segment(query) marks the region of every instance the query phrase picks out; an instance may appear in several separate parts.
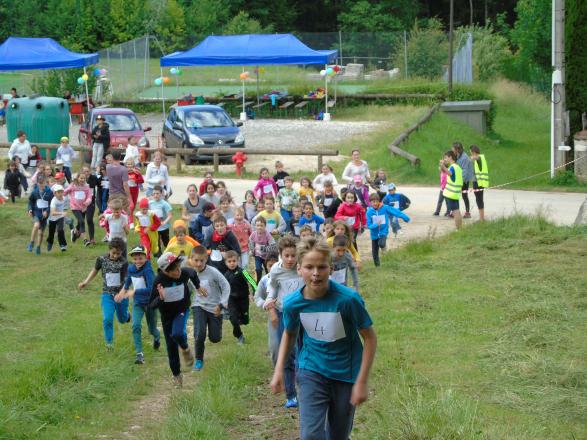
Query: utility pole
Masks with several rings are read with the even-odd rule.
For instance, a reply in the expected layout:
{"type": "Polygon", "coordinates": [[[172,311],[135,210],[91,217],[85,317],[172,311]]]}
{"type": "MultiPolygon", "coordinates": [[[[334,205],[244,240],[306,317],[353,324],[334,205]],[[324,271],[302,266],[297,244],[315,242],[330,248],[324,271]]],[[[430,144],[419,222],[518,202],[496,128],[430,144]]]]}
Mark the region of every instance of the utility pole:
{"type": "Polygon", "coordinates": [[[565,0],[552,0],[552,65],[553,69],[552,78],[551,117],[551,178],[554,177],[557,168],[565,163],[566,156],[565,149],[560,147],[566,145],[567,134],[566,119],[565,75],[565,52],[564,48],[565,4],[565,0]]]}
{"type": "Polygon", "coordinates": [[[454,16],[454,0],[450,0],[449,25],[449,50],[448,59],[449,57],[448,64],[448,90],[449,100],[452,94],[453,84],[453,38],[454,16]]]}

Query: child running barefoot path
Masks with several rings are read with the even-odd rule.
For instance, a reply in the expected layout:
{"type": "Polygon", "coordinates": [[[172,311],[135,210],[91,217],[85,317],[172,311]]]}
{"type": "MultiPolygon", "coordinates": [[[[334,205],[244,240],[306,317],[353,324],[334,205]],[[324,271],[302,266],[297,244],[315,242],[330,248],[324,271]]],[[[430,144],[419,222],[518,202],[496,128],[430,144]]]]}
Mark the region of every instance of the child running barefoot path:
{"type": "Polygon", "coordinates": [[[284,390],[284,367],[298,336],[298,331],[302,333],[302,343],[300,348],[297,375],[300,409],[300,440],[319,439],[348,439],[352,429],[355,407],[368,399],[368,379],[376,349],[376,336],[372,326],[372,321],[358,293],[329,279],[331,268],[331,255],[329,246],[320,239],[310,238],[299,243],[297,250],[297,268],[305,283],[304,287],[297,290],[283,300],[283,324],[285,329],[281,343],[277,362],[271,384],[272,391],[276,393],[284,390]],[[361,337],[364,343],[364,350],[361,342],[361,337]]]}

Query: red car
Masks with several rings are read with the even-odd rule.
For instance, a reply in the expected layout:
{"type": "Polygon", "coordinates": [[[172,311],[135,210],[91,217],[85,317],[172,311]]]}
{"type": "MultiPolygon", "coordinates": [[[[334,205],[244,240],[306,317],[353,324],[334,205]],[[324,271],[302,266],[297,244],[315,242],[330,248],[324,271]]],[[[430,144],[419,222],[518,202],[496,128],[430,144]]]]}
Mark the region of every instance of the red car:
{"type": "MultiPolygon", "coordinates": [[[[80,146],[87,146],[91,148],[93,143],[91,137],[92,129],[97,125],[96,119],[99,114],[104,117],[106,122],[109,126],[110,136],[110,148],[126,149],[129,137],[135,138],[139,149],[145,148],[149,149],[149,141],[145,135],[145,132],[151,131],[151,127],[146,127],[143,129],[138,119],[132,110],[123,108],[93,108],[89,113],[86,119],[79,129],[79,142],[80,146]]],[[[86,152],[86,161],[91,162],[91,152],[86,152]]]]}

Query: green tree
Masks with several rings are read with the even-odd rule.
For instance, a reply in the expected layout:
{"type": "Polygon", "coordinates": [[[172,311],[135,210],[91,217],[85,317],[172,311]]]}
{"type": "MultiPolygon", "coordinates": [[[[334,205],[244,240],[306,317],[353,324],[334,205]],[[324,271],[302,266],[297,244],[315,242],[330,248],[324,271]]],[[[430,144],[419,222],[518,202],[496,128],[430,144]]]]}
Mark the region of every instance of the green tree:
{"type": "Polygon", "coordinates": [[[565,5],[566,11],[565,33],[566,81],[566,87],[567,107],[570,112],[571,135],[575,133],[581,129],[581,112],[587,112],[587,88],[584,86],[587,78],[587,46],[585,43],[585,36],[587,32],[587,3],[582,0],[567,0],[565,5]]]}
{"type": "Polygon", "coordinates": [[[205,36],[221,33],[224,26],[230,19],[230,2],[227,0],[201,0],[194,2],[186,7],[186,22],[189,23],[190,33],[205,36]]]}
{"type": "Polygon", "coordinates": [[[184,10],[176,0],[165,0],[164,6],[159,10],[160,14],[155,26],[155,33],[157,36],[164,52],[169,53],[183,48],[185,37],[186,26],[184,14],[184,10]]]}
{"type": "Polygon", "coordinates": [[[241,11],[237,15],[233,17],[230,21],[225,27],[223,33],[227,35],[249,34],[253,34],[268,33],[272,32],[272,27],[270,26],[267,28],[263,28],[260,22],[255,19],[250,17],[248,13],[241,11]]]}
{"type": "Polygon", "coordinates": [[[131,40],[140,36],[144,35],[144,26],[145,18],[144,14],[143,1],[139,0],[110,0],[110,20],[112,32],[113,43],[120,43],[131,40]]]}
{"type": "MultiPolygon", "coordinates": [[[[419,77],[431,79],[438,79],[443,73],[448,61],[448,40],[446,34],[444,33],[442,23],[437,19],[431,19],[422,24],[416,22],[410,33],[407,46],[408,62],[408,73],[410,77],[419,77]]],[[[396,66],[404,67],[403,53],[398,53],[395,62],[396,66]]]]}

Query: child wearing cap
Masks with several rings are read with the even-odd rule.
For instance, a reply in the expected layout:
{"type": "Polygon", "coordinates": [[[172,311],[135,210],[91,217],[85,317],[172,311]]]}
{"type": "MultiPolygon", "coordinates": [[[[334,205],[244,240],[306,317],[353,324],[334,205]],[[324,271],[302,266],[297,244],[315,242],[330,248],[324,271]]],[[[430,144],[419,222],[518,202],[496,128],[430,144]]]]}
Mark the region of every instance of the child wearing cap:
{"type": "Polygon", "coordinates": [[[56,155],[56,163],[62,163],[62,169],[64,173],[68,183],[71,183],[72,175],[71,171],[72,167],[72,159],[76,158],[77,154],[69,144],[69,138],[64,136],[60,141],[60,145],[57,150],[56,155]]]}
{"type": "Polygon", "coordinates": [[[43,236],[50,210],[50,203],[54,195],[49,187],[46,176],[42,173],[37,176],[37,182],[34,187],[29,196],[28,207],[28,213],[33,221],[33,226],[30,241],[27,250],[32,253],[34,248],[36,255],[41,255],[40,246],[43,240],[43,236]]]}
{"type": "Polygon", "coordinates": [[[114,298],[116,303],[120,303],[126,298],[133,298],[132,317],[132,331],[136,354],[135,364],[144,364],[144,357],[142,343],[142,320],[145,316],[149,332],[153,337],[153,346],[154,350],[158,350],[160,346],[160,333],[157,327],[157,322],[158,316],[157,311],[148,307],[151,293],[155,276],[153,270],[151,263],[147,257],[147,251],[144,247],[139,245],[131,250],[129,254],[132,262],[128,267],[128,272],[121,290],[114,298]]]}
{"type": "Polygon", "coordinates": [[[176,220],[173,224],[174,237],[170,241],[164,252],[170,252],[177,256],[182,256],[189,257],[193,248],[201,243],[198,242],[190,237],[189,238],[187,227],[183,220],[176,220]]]}
{"type": "MultiPolygon", "coordinates": [[[[402,194],[397,193],[396,187],[392,182],[388,186],[388,194],[383,198],[382,203],[398,210],[403,211],[409,207],[411,202],[409,198],[402,194]]],[[[402,234],[401,233],[401,227],[399,223],[399,216],[391,216],[391,225],[394,238],[397,238],[398,233],[402,234]]]]}
{"type": "Polygon", "coordinates": [[[222,309],[228,309],[228,304],[230,292],[230,285],[226,278],[214,267],[207,264],[208,258],[206,247],[200,245],[193,249],[188,262],[188,266],[196,270],[200,281],[200,290],[193,298],[191,304],[194,322],[195,356],[194,372],[202,369],[204,361],[205,342],[207,334],[210,342],[219,343],[222,337],[222,309]]]}
{"type": "Polygon", "coordinates": [[[408,223],[411,219],[399,210],[387,205],[381,203],[378,194],[371,194],[370,198],[371,204],[366,213],[367,222],[367,226],[370,232],[372,247],[372,255],[375,266],[380,266],[379,253],[379,249],[384,252],[386,248],[386,242],[389,231],[389,219],[396,219],[401,218],[408,223]]]}
{"type": "Polygon", "coordinates": [[[102,274],[103,284],[101,298],[101,306],[103,317],[103,328],[106,347],[109,350],[113,348],[114,329],[113,325],[114,321],[114,315],[116,314],[118,321],[122,324],[129,322],[131,318],[128,311],[128,298],[121,299],[120,302],[116,302],[114,298],[120,291],[127,273],[128,263],[124,254],[125,244],[120,238],[112,238],[109,243],[109,250],[107,254],[99,256],[96,260],[95,265],[86,278],[86,279],[78,284],[78,289],[83,289],[95,278],[100,270],[102,274]]]}
{"type": "Polygon", "coordinates": [[[201,293],[206,294],[205,290],[201,288],[199,276],[194,269],[187,267],[180,267],[185,257],[179,257],[167,252],[161,255],[157,261],[158,273],[153,283],[150,300],[150,307],[159,309],[167,350],[169,364],[176,387],[182,387],[181,367],[179,353],[180,349],[186,367],[191,367],[194,361],[194,357],[189,347],[185,329],[191,297],[191,285],[201,293]]]}
{"type": "Polygon", "coordinates": [[[159,227],[161,222],[157,215],[153,212],[149,210],[149,200],[146,198],[142,198],[139,203],[139,210],[134,215],[134,231],[140,234],[140,242],[146,250],[147,256],[150,260],[151,255],[158,253],[159,249],[158,242],[158,234],[157,230],[159,227]]]}
{"type": "Polygon", "coordinates": [[[49,230],[47,238],[47,252],[51,251],[53,246],[55,231],[57,230],[58,241],[62,252],[67,250],[67,245],[64,230],[64,218],[66,215],[66,203],[64,197],[64,190],[63,186],[59,184],[55,184],[52,189],[54,196],[51,201],[50,206],[50,213],[48,218],[49,226],[49,230]]]}

